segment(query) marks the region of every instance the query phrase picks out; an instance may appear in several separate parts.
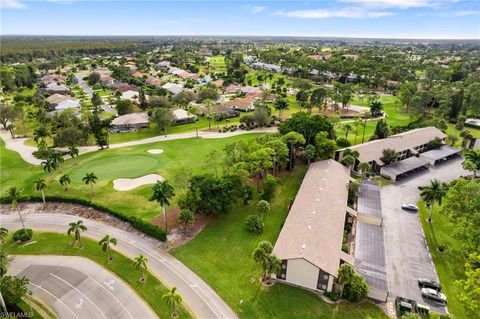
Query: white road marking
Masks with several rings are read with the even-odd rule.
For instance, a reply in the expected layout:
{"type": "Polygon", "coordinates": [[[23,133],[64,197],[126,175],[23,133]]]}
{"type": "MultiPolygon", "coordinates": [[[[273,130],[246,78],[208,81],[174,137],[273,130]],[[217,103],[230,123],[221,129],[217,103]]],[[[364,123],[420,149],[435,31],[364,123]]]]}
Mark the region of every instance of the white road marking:
{"type": "Polygon", "coordinates": [[[107,319],[107,318],[101,309],[87,296],[81,291],[79,289],[72,285],[68,282],[60,277],[57,276],[51,273],[50,274],[50,275],[58,279],[66,284],[72,288],[86,298],[101,314],[105,319],[107,319]]]}
{"type": "Polygon", "coordinates": [[[105,280],[104,283],[110,290],[114,290],[115,280],[111,280],[107,282],[105,280]]]}
{"type": "MultiPolygon", "coordinates": [[[[90,278],[106,291],[108,293],[117,301],[128,314],[132,319],[134,319],[134,317],[132,315],[119,299],[108,290],[95,279],[94,278],[89,276],[89,278],[90,278]]],[[[112,279],[111,282],[115,283],[114,279],[113,281],[112,279]]]]}
{"type": "Polygon", "coordinates": [[[35,284],[30,281],[29,284],[33,285],[34,286],[39,289],[40,289],[45,292],[51,296],[57,301],[59,302],[65,307],[78,319],[80,319],[75,313],[74,311],[69,308],[71,307],[69,307],[60,299],[47,290],[40,286],[35,284]]]}
{"type": "Polygon", "coordinates": [[[77,309],[81,308],[84,302],[82,298],[79,298],[79,303],[75,305],[76,309],[77,309]]]}

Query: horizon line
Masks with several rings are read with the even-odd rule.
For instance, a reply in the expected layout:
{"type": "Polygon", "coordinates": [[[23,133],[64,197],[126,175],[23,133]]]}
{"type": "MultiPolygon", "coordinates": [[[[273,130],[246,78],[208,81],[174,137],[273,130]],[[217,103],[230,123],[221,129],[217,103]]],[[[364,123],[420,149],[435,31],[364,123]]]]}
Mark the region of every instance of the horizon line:
{"type": "Polygon", "coordinates": [[[322,35],[263,35],[241,34],[209,34],[205,35],[193,34],[156,34],[158,35],[150,34],[134,34],[130,35],[126,34],[26,34],[17,34],[14,33],[10,34],[0,34],[0,37],[7,36],[35,36],[58,37],[132,37],[255,37],[259,38],[266,37],[271,37],[310,38],[331,38],[354,39],[371,39],[394,40],[440,40],[447,41],[451,40],[460,41],[480,41],[480,34],[478,38],[466,37],[458,37],[456,38],[452,37],[448,38],[426,37],[412,37],[380,36],[376,37],[370,36],[344,36],[322,35]]]}

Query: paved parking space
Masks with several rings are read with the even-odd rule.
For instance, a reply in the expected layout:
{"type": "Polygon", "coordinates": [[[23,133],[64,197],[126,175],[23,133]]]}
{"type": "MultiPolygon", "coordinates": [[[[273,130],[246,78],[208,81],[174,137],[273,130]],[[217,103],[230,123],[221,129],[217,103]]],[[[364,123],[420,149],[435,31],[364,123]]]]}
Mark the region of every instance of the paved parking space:
{"type": "Polygon", "coordinates": [[[8,270],[13,274],[27,277],[30,281],[30,289],[35,297],[39,299],[55,312],[59,318],[92,319],[97,318],[102,319],[115,318],[113,319],[158,318],[149,307],[127,284],[110,272],[93,262],[85,258],[68,256],[16,256],[8,270]]]}
{"type": "Polygon", "coordinates": [[[389,302],[393,301],[396,296],[402,296],[430,306],[431,310],[442,313],[446,312],[445,307],[438,303],[423,299],[417,284],[417,278],[421,277],[438,279],[428,248],[417,213],[408,212],[401,209],[401,203],[416,203],[419,197],[418,187],[428,184],[431,179],[438,179],[444,181],[448,181],[469,173],[463,170],[461,166],[462,158],[458,157],[442,163],[428,170],[414,173],[400,180],[382,188],[382,201],[385,235],[387,266],[390,294],[389,302]]]}

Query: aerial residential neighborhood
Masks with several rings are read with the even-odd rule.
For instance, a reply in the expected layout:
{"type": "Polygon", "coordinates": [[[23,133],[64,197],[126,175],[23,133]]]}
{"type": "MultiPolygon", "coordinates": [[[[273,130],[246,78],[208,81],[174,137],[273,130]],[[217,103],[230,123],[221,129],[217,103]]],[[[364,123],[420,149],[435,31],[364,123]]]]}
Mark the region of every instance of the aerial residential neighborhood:
{"type": "Polygon", "coordinates": [[[434,319],[480,319],[480,8],[475,0],[340,0],[307,2],[283,1],[51,1],[1,0],[0,55],[0,318],[71,319],[215,318],[434,319]]]}

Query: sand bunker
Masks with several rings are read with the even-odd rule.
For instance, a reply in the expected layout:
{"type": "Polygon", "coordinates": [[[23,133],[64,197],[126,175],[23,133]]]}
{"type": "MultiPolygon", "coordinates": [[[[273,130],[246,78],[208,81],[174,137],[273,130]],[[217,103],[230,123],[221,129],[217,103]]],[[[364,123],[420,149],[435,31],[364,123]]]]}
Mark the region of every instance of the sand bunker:
{"type": "Polygon", "coordinates": [[[162,149],[151,149],[147,150],[148,153],[155,154],[160,154],[164,152],[164,150],[162,149]]]}
{"type": "Polygon", "coordinates": [[[158,181],[162,181],[163,177],[157,174],[149,174],[144,176],[136,178],[123,178],[115,179],[113,182],[113,187],[115,190],[122,191],[126,191],[131,190],[143,185],[150,184],[154,184],[158,181]]]}

